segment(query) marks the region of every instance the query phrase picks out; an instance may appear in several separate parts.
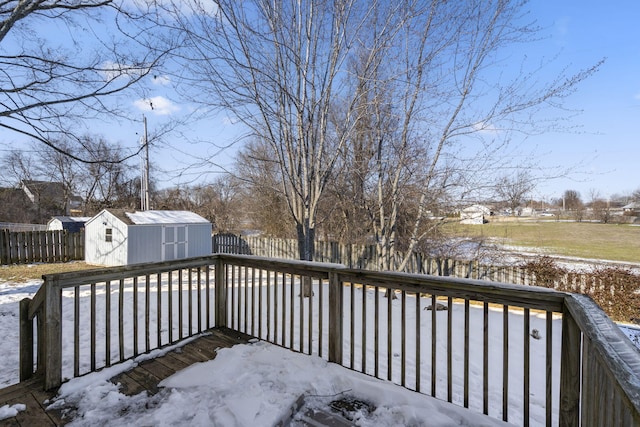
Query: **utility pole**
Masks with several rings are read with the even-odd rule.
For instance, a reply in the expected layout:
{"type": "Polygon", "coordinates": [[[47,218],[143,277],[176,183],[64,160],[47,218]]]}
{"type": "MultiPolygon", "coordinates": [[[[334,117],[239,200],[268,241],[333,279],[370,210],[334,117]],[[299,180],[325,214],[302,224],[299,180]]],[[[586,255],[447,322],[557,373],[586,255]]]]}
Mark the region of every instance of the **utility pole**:
{"type": "Polygon", "coordinates": [[[144,154],[142,171],[141,184],[141,211],[149,210],[149,151],[147,133],[147,125],[146,116],[143,115],[143,126],[144,128],[143,133],[142,142],[144,149],[144,154]]]}

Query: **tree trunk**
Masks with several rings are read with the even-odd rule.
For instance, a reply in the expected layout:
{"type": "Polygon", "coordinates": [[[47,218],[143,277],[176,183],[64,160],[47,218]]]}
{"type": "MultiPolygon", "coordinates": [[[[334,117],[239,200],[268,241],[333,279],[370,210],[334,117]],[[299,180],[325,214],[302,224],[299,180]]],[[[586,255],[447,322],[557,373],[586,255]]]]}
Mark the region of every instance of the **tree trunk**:
{"type": "MultiPolygon", "coordinates": [[[[298,247],[300,260],[309,261],[313,261],[315,254],[315,228],[311,226],[307,219],[304,224],[297,224],[298,247]]],[[[311,277],[306,276],[301,277],[302,283],[302,297],[310,297],[314,295],[311,284],[312,284],[311,277]]]]}

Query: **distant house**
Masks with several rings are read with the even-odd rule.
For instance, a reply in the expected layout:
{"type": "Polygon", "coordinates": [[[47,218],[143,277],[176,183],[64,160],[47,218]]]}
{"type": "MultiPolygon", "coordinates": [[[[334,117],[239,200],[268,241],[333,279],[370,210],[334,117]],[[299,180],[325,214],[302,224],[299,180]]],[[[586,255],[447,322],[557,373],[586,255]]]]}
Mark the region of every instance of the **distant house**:
{"type": "Polygon", "coordinates": [[[22,180],[21,187],[24,192],[32,203],[41,211],[51,212],[55,214],[62,214],[67,215],[71,206],[70,196],[63,183],[59,182],[40,181],[30,180],[22,180]]]}
{"type": "Polygon", "coordinates": [[[47,224],[47,230],[66,230],[70,232],[79,232],[84,229],[85,223],[92,217],[82,217],[60,216],[55,216],[49,220],[47,224]]]}
{"type": "Polygon", "coordinates": [[[90,264],[113,266],[173,260],[212,254],[212,224],[197,214],[187,211],[170,211],[156,210],[137,212],[130,212],[120,209],[105,209],[85,223],[85,261],[90,264]]]}
{"type": "Polygon", "coordinates": [[[624,215],[635,216],[640,216],[640,202],[632,202],[622,207],[623,213],[624,215]]]}
{"type": "Polygon", "coordinates": [[[476,204],[461,210],[460,214],[461,224],[483,224],[489,221],[487,218],[491,215],[491,210],[489,207],[482,205],[478,205],[476,204]]]}

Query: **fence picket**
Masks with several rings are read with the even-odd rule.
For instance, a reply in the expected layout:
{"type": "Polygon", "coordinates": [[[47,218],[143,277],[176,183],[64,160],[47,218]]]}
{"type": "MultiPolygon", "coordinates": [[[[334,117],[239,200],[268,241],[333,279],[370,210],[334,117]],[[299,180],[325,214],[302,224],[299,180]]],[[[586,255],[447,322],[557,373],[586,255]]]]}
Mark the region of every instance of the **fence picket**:
{"type": "Polygon", "coordinates": [[[65,262],[84,259],[84,232],[70,233],[64,230],[44,231],[18,231],[0,230],[0,265],[42,262],[50,263],[55,262],[65,262]]]}

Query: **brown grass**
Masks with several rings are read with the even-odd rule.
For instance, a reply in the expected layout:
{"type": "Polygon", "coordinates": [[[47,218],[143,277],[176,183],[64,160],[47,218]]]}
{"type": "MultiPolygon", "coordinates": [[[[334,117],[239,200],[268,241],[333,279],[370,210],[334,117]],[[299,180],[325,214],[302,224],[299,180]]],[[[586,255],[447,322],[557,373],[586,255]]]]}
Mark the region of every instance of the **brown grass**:
{"type": "Polygon", "coordinates": [[[540,250],[545,254],[620,261],[640,263],[640,227],[625,225],[589,223],[520,220],[518,221],[492,221],[483,225],[473,225],[449,224],[448,231],[453,234],[461,236],[490,238],[501,244],[518,246],[540,250]]]}
{"type": "Polygon", "coordinates": [[[17,264],[6,266],[0,266],[0,282],[10,282],[21,283],[37,279],[41,279],[43,275],[91,269],[96,267],[82,262],[75,262],[46,264],[17,264]]]}

